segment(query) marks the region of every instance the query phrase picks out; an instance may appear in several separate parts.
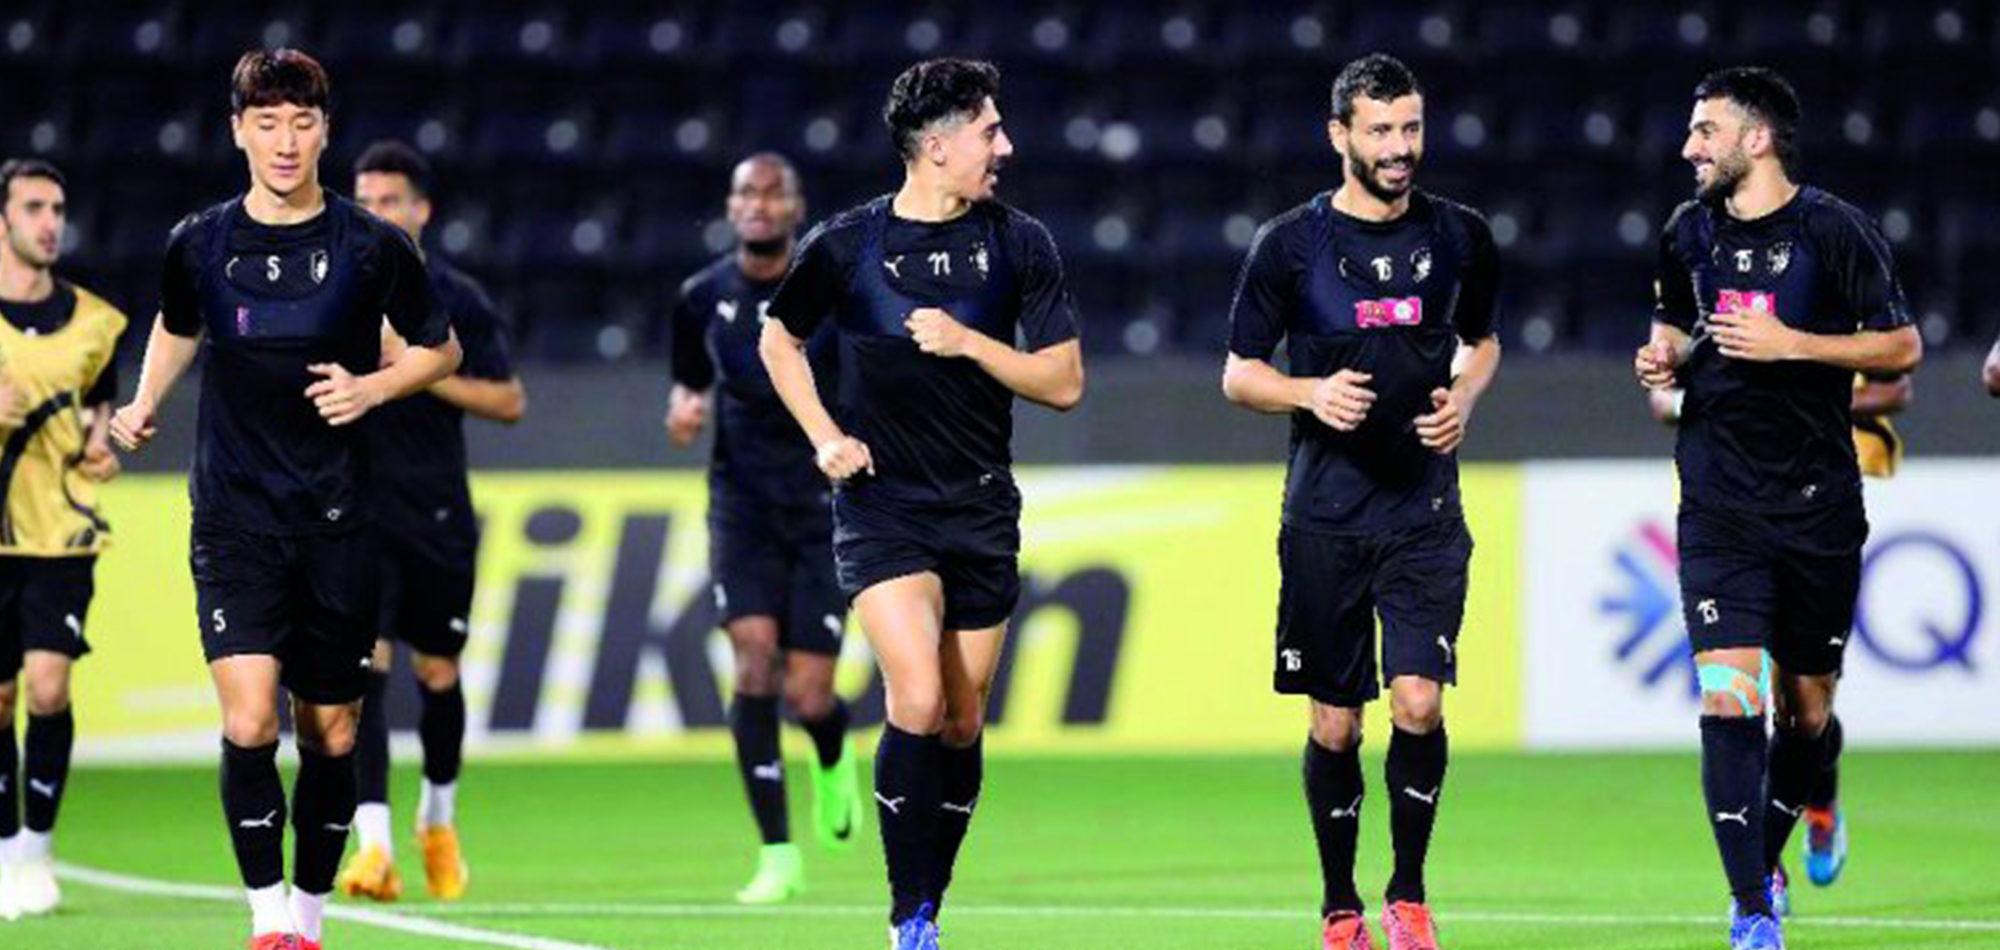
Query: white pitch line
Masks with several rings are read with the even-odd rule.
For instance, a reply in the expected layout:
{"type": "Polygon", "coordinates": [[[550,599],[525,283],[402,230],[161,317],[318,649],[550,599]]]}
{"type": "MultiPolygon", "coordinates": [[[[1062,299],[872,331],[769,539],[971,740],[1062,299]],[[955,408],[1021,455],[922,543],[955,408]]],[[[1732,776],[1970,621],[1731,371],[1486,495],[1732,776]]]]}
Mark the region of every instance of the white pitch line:
{"type": "MultiPolygon", "coordinates": [[[[326,908],[326,917],[437,939],[519,950],[610,950],[605,947],[550,938],[496,931],[384,911],[330,904],[326,908]]],[[[57,867],[60,878],[100,888],[150,896],[232,903],[244,902],[243,891],[238,888],[171,882],[98,870],[60,862],[57,867]]]]}
{"type": "MultiPolygon", "coordinates": [[[[729,904],[615,903],[479,903],[429,906],[411,911],[428,915],[515,917],[555,916],[726,917],[784,916],[812,917],[884,915],[885,907],[868,905],[795,905],[776,907],[747,907],[729,904]]],[[[948,912],[953,916],[1174,918],[1180,919],[1311,920],[1311,909],[1226,908],[1171,906],[1093,906],[1069,905],[1025,906],[953,904],[948,912]]],[[[1641,915],[1453,910],[1440,911],[1443,920],[1479,923],[1553,925],[1710,926],[1727,923],[1724,915],[1641,915]]],[[[1835,916],[1829,917],[1797,916],[1786,918],[1786,927],[1944,931],[2000,932],[2000,920],[1976,920],[1835,916]]]]}

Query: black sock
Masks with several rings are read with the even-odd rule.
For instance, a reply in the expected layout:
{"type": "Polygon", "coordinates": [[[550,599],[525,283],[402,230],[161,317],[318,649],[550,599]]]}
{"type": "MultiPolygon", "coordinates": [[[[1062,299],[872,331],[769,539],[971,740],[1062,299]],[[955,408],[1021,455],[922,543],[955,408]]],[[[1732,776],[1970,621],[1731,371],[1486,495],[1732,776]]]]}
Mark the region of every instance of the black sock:
{"type": "Polygon", "coordinates": [[[301,764],[295,783],[292,820],[296,838],[293,877],[293,888],[311,895],[322,895],[331,891],[341,856],[345,849],[350,824],[355,811],[357,775],[353,755],[334,757],[299,748],[301,764]]]}
{"type": "Polygon", "coordinates": [[[464,695],[459,682],[442,691],[420,690],[422,697],[419,729],[422,746],[425,778],[433,785],[446,785],[456,781],[461,773],[467,716],[464,695]]]}
{"type": "Polygon", "coordinates": [[[20,808],[18,800],[19,770],[19,754],[13,722],[11,719],[0,725],[0,839],[13,838],[20,831],[20,808]]]}
{"type": "Polygon", "coordinates": [[[389,743],[390,739],[386,705],[386,690],[389,677],[387,673],[372,670],[368,675],[366,690],[358,722],[354,758],[357,774],[358,802],[387,804],[390,769],[389,743]]]}
{"type": "Polygon", "coordinates": [[[1421,903],[1425,900],[1424,869],[1448,761],[1448,740],[1442,723],[1430,733],[1418,734],[1394,728],[1386,759],[1387,793],[1390,797],[1392,838],[1395,855],[1395,869],[1385,895],[1389,902],[1406,901],[1421,903]]]}
{"type": "Polygon", "coordinates": [[[983,734],[968,747],[956,748],[939,744],[939,801],[936,822],[936,844],[932,858],[930,894],[935,907],[941,907],[952,877],[953,867],[972,820],[983,781],[983,734]]]}
{"type": "Polygon", "coordinates": [[[731,712],[731,730],[735,741],[737,762],[747,796],[764,845],[790,842],[776,697],[738,694],[735,698],[731,712]]]}
{"type": "Polygon", "coordinates": [[[1838,799],[1839,779],[1839,761],[1844,747],[1844,738],[1840,718],[1836,715],[1831,717],[1823,737],[1822,764],[1808,799],[1808,807],[1820,810],[1834,809],[1838,799]]]}
{"type": "Polygon", "coordinates": [[[1771,736],[1768,755],[1767,794],[1768,803],[1763,831],[1763,852],[1767,869],[1776,867],[1796,823],[1803,817],[1812,790],[1820,775],[1826,748],[1826,731],[1815,737],[1784,729],[1776,729],[1771,736]]]}
{"type": "Polygon", "coordinates": [[[51,716],[28,716],[23,794],[25,825],[28,830],[43,833],[51,832],[55,825],[62,797],[67,788],[74,737],[74,723],[71,709],[67,707],[51,716]]]}
{"type": "Polygon", "coordinates": [[[224,738],[220,782],[222,804],[243,883],[249,889],[260,889],[283,882],[283,843],[287,809],[282,781],[276,763],[277,742],[254,748],[242,748],[224,738]]]}
{"type": "Polygon", "coordinates": [[[1359,912],[1363,910],[1354,875],[1360,809],[1365,789],[1358,748],[1336,753],[1309,738],[1303,756],[1304,786],[1321,865],[1323,884],[1322,917],[1341,911],[1359,912]]]}
{"type": "Polygon", "coordinates": [[[933,900],[930,867],[936,846],[938,803],[941,789],[940,742],[936,735],[917,736],[887,723],[882,733],[875,763],[875,792],[881,833],[892,894],[891,925],[915,915],[923,903],[933,900]]]}
{"type": "Polygon", "coordinates": [[[1700,721],[1702,740],[1702,783],[1709,816],[1731,892],[1743,913],[1772,913],[1764,886],[1768,867],[1764,860],[1763,831],[1765,808],[1765,774],[1768,755],[1764,721],[1761,716],[1728,717],[1704,715],[1700,721]]]}
{"type": "Polygon", "coordinates": [[[839,762],[844,754],[846,735],[850,720],[850,712],[844,700],[835,697],[827,714],[816,720],[800,720],[800,724],[814,743],[817,760],[822,768],[829,767],[839,762]]]}

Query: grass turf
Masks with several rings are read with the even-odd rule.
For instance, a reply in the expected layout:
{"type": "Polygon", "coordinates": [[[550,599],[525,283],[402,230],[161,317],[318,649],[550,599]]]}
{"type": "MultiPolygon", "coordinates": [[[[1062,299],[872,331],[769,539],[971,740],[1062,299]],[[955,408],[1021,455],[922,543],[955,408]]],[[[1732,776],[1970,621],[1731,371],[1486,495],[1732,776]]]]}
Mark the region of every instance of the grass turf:
{"type": "MultiPolygon", "coordinates": [[[[1275,757],[1092,760],[997,758],[989,763],[986,792],[942,923],[951,950],[1316,947],[1317,880],[1295,758],[1275,757]]],[[[419,849],[399,841],[407,897],[388,909],[399,915],[619,950],[882,947],[885,885],[873,825],[853,852],[827,855],[809,843],[803,773],[792,781],[795,832],[806,852],[810,893],[779,910],[738,910],[728,899],[750,870],[755,837],[734,769],[722,763],[546,763],[473,764],[461,791],[461,828],[474,874],[468,900],[443,906],[424,897],[419,849]]],[[[1451,764],[1428,880],[1446,947],[1629,950],[1722,947],[1726,896],[1701,805],[1694,757],[1461,755],[1451,764]]],[[[1797,950],[1878,947],[2000,948],[2000,813],[1991,806],[2000,781],[2000,753],[1853,753],[1843,779],[1855,851],[1845,877],[1829,890],[1798,882],[1787,944],[1797,950]]],[[[59,857],[75,865],[162,880],[228,886],[236,880],[209,768],[78,769],[58,837],[59,857]]],[[[135,896],[72,880],[57,916],[0,925],[0,948],[222,948],[242,946],[248,917],[240,902],[135,896]]],[[[1390,867],[1379,759],[1371,761],[1359,874],[1364,895],[1378,894],[1390,867]]],[[[326,935],[332,949],[478,946],[336,919],[326,935]]],[[[397,773],[398,831],[406,831],[417,777],[411,769],[397,773]]]]}

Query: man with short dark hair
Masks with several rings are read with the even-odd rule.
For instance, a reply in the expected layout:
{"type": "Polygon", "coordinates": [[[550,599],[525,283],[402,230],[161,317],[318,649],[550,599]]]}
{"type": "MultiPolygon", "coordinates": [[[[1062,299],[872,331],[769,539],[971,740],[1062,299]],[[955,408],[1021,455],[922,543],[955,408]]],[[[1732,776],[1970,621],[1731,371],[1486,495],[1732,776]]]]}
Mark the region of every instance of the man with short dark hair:
{"type": "MultiPolygon", "coordinates": [[[[360,718],[356,752],[360,795],[354,822],[360,846],[336,881],[344,894],[384,901],[398,899],[402,884],[395,866],[388,793],[390,762],[385,696],[392,660],[391,639],[409,645],[421,701],[419,726],[424,768],[416,826],[430,894],[444,901],[462,897],[469,879],[454,820],[466,720],[459,659],[467,643],[478,546],[478,522],[470,494],[463,423],[465,414],[509,424],[522,419],[527,395],[511,365],[505,321],[481,285],[438,254],[424,252],[422,235],[433,213],[430,163],[404,142],[386,141],[371,144],[354,163],[356,203],[401,230],[424,258],[429,281],[459,340],[464,358],[456,372],[408,398],[380,407],[369,423],[381,580],[381,624],[360,718]]],[[[404,343],[387,327],[389,357],[404,343]]]]}
{"type": "Polygon", "coordinates": [[[1701,689],[1702,782],[1709,818],[1735,904],[1729,939],[1732,950],[1781,950],[1782,879],[1775,873],[1785,842],[1840,750],[1833,700],[1858,597],[1861,549],[1869,532],[1852,429],[1854,374],[1907,374],[1921,359],[1922,344],[1894,273],[1888,243],[1867,216],[1825,191],[1796,183],[1801,106],[1789,83],[1766,68],[1733,68],[1712,73],[1697,86],[1683,156],[1695,167],[1696,197],[1678,207],[1661,233],[1652,339],[1635,354],[1635,372],[1648,389],[1685,388],[1675,452],[1682,490],[1678,529],[1681,596],[1701,689]],[[1775,713],[1775,733],[1766,738],[1766,710],[1775,713]]]}
{"type": "Polygon", "coordinates": [[[379,564],[369,521],[368,444],[360,421],[378,406],[428,388],[456,368],[461,355],[412,243],[391,225],[320,186],[317,166],[327,138],[329,86],[324,69],[304,52],[284,49],[246,53],[238,63],[232,82],[232,136],[246,158],[250,181],[246,194],[189,217],[174,230],[167,249],[160,314],[152,330],[136,395],[112,419],[112,436],[130,452],[155,436],[157,409],[199,353],[206,355],[190,487],[193,515],[190,556],[203,646],[223,713],[221,798],[252,914],[251,950],[318,950],[322,918],[356,806],[355,728],[379,620],[379,564]],[[289,809],[277,763],[279,685],[289,690],[300,764],[289,809]],[[284,882],[284,825],[289,810],[295,837],[293,891],[284,882]],[[383,319],[407,343],[384,364],[383,319]]]}
{"type": "Polygon", "coordinates": [[[774,387],[811,442],[819,470],[834,482],[834,551],[840,585],[858,614],[887,683],[887,721],[877,756],[875,790],[892,894],[890,925],[895,950],[936,950],[936,917],[980,793],[984,715],[1007,626],[1019,597],[1020,494],[1011,474],[1012,405],[1016,395],[1064,411],[1081,401],[1084,376],[1076,317],[1053,241],[1041,223],[993,198],[999,169],[1013,151],[998,112],[999,71],[989,63],[939,58],[917,64],[895,79],[883,115],[906,175],[901,190],[836,216],[813,230],[773,299],[759,347],[774,387]],[[830,316],[839,330],[841,377],[838,422],[821,401],[803,345],[830,316]]]}
{"type": "Polygon", "coordinates": [[[1323,873],[1322,946],[1329,950],[1367,950],[1373,946],[1353,875],[1364,783],[1359,758],[1363,706],[1388,685],[1393,727],[1385,766],[1395,860],[1381,921],[1391,950],[1437,950],[1423,875],[1448,759],[1441,697],[1455,675],[1472,544],[1461,506],[1456,457],[1471,411],[1497,372],[1498,254],[1486,221],[1474,210],[1414,187],[1424,150],[1424,96],[1415,76],[1394,58],[1375,53],[1347,64],[1333,84],[1328,135],[1347,172],[1344,183],[1263,225],[1252,244],[1236,290],[1223,388],[1228,399],[1253,411],[1291,415],[1293,433],[1279,550],[1281,574],[1274,681],[1277,692],[1309,696],[1311,725],[1303,763],[1305,790],[1323,873]],[[1289,373],[1270,362],[1280,342],[1287,347],[1289,373]]]}
{"type": "Polygon", "coordinates": [[[116,396],[115,351],[128,319],[104,300],[54,275],[67,223],[66,185],[62,173],[45,161],[16,159],[0,164],[0,440],[6,443],[0,486],[0,919],[50,913],[61,900],[51,854],[51,838],[68,778],[74,731],[69,692],[72,664],[92,649],[85,636],[96,558],[109,542],[109,526],[98,509],[96,486],[120,471],[107,437],[111,403],[116,396]],[[15,741],[14,710],[23,678],[27,695],[26,757],[22,762],[15,741]]]}
{"type": "MultiPolygon", "coordinates": [[[[779,726],[780,695],[814,743],[813,828],[822,847],[849,848],[864,818],[857,768],[847,737],[849,710],[832,686],[847,610],[833,569],[831,501],[825,478],[813,463],[813,450],[773,388],[757,351],[768,304],[791,260],[805,205],[796,171],[785,157],[768,151],[746,158],[733,169],[725,213],[738,238],[736,247],[684,282],[671,318],[673,386],[665,425],[675,444],[691,445],[713,410],[716,426],[709,482],[710,569],[715,603],[735,657],[730,723],[741,777],[762,842],[753,878],[735,897],[745,904],[786,901],[804,888],[803,858],[791,840],[779,726]]],[[[811,346],[815,381],[824,393],[838,382],[832,327],[822,327],[811,346]]]]}

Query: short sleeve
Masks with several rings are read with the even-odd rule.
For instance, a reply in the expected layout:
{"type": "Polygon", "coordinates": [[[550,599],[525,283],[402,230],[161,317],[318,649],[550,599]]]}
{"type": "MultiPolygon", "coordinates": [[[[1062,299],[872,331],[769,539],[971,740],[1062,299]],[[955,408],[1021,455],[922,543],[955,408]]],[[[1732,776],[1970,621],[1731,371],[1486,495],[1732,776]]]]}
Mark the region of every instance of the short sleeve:
{"type": "Polygon", "coordinates": [[[1894,273],[1892,251],[1886,238],[1878,228],[1852,208],[1837,208],[1821,215],[1821,251],[1843,299],[1859,327],[1864,330],[1883,331],[1910,325],[1913,320],[1901,286],[1894,273]]]}
{"type": "Polygon", "coordinates": [[[1669,219],[1660,236],[1654,276],[1655,308],[1654,321],[1675,327],[1685,333],[1693,334],[1699,316],[1692,276],[1685,263],[1679,245],[1683,217],[1689,213],[1685,204],[1669,219]]]}
{"type": "Polygon", "coordinates": [[[813,229],[802,244],[793,263],[771,299],[767,314],[781,323],[795,339],[809,340],[844,291],[845,268],[836,258],[832,229],[827,222],[813,229]]]}
{"type": "Polygon", "coordinates": [[[1045,227],[1031,218],[1016,222],[1021,232],[1020,248],[1022,255],[1020,274],[1023,289],[1019,325],[1021,338],[1028,352],[1034,352],[1079,338],[1079,322],[1074,301],[1068,289],[1059,250],[1045,227]]]}
{"type": "Polygon", "coordinates": [[[716,369],[706,344],[707,319],[703,310],[699,309],[692,298],[698,289],[695,280],[682,285],[670,317],[670,365],[674,382],[691,390],[706,391],[715,383],[716,369]]]}
{"type": "Polygon", "coordinates": [[[160,312],[164,329],[179,337],[196,337],[203,329],[199,297],[199,269],[198,237],[202,230],[197,216],[190,216],[175,228],[168,241],[162,275],[160,312]]]}
{"type": "Polygon", "coordinates": [[[1282,223],[1292,219],[1284,218],[1266,224],[1256,233],[1242,267],[1230,309],[1229,352],[1239,357],[1268,361],[1285,337],[1287,322],[1296,305],[1298,289],[1282,223]]]}
{"type": "Polygon", "coordinates": [[[460,281],[450,310],[451,322],[457,333],[463,355],[455,375],[477,379],[505,381],[515,376],[507,336],[507,321],[484,289],[472,281],[460,281]]]}
{"type": "Polygon", "coordinates": [[[423,261],[407,237],[386,225],[371,224],[377,257],[379,288],[378,303],[381,311],[397,334],[410,344],[426,348],[441,346],[449,339],[451,326],[448,315],[435,294],[423,261]]]}
{"type": "Polygon", "coordinates": [[[1501,268],[1498,249],[1486,219],[1467,211],[1465,215],[1465,227],[1468,244],[1466,268],[1462,277],[1459,297],[1452,318],[1458,336],[1464,341],[1478,341],[1493,336],[1497,330],[1501,268]]]}

